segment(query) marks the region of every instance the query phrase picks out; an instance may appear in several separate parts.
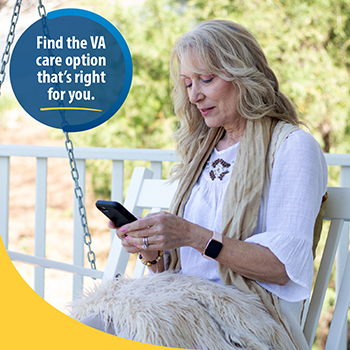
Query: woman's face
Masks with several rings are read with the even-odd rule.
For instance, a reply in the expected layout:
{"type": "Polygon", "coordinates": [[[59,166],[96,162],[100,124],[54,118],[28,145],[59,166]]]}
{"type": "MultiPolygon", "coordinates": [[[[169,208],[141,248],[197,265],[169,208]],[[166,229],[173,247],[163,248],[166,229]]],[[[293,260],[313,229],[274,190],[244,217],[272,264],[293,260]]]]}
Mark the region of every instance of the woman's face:
{"type": "Polygon", "coordinates": [[[180,75],[184,82],[187,90],[189,99],[191,103],[195,104],[202,115],[208,127],[217,127],[222,126],[227,130],[238,122],[241,118],[237,111],[237,92],[235,87],[232,83],[210,73],[204,74],[198,74],[193,72],[181,64],[180,69],[180,75]]]}

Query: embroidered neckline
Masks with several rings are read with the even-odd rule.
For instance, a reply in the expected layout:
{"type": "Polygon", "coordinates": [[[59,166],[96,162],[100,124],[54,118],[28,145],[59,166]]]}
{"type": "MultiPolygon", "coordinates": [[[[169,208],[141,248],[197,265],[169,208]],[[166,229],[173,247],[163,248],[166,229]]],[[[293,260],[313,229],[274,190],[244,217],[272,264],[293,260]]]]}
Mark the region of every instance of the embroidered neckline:
{"type": "Polygon", "coordinates": [[[217,178],[222,181],[225,176],[226,175],[230,173],[229,169],[234,162],[230,163],[232,164],[226,162],[226,161],[221,158],[218,158],[212,162],[208,161],[205,168],[209,173],[209,175],[212,181],[213,181],[217,178]]]}

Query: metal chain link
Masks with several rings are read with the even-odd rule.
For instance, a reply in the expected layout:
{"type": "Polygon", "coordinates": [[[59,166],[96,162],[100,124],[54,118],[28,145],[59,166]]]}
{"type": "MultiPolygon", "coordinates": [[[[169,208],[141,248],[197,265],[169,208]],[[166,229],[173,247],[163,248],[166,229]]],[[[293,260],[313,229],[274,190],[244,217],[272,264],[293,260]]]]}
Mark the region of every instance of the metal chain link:
{"type": "Polygon", "coordinates": [[[5,50],[2,56],[0,74],[0,95],[1,93],[1,87],[5,79],[6,72],[5,69],[10,57],[10,49],[15,37],[15,28],[18,21],[22,0],[17,0],[15,4],[11,21],[10,29],[7,37],[5,50]]]}
{"type": "Polygon", "coordinates": [[[79,184],[79,175],[74,155],[73,148],[73,144],[69,137],[68,133],[64,131],[66,138],[65,145],[68,153],[71,170],[71,174],[75,185],[75,190],[74,188],[75,195],[78,201],[79,208],[79,212],[81,219],[81,223],[83,227],[84,233],[84,242],[88,247],[89,250],[87,254],[88,260],[90,263],[92,269],[96,269],[95,253],[92,251],[91,246],[92,241],[88,226],[85,206],[83,202],[83,192],[79,184]]]}
{"type": "MultiPolygon", "coordinates": [[[[51,37],[49,29],[47,22],[47,18],[46,16],[42,16],[42,27],[43,33],[46,38],[50,40],[52,38],[51,37]]],[[[65,114],[64,110],[60,110],[60,114],[62,121],[62,130],[67,123],[65,119],[65,114]]],[[[54,82],[56,83],[53,83],[54,90],[58,91],[60,93],[61,90],[59,82],[54,82]]],[[[53,50],[50,48],[47,49],[48,53],[48,56],[53,57],[54,55],[53,50]]],[[[57,105],[57,107],[64,107],[64,104],[62,100],[60,100],[57,105]]],[[[55,66],[52,66],[52,74],[56,74],[55,66]]],[[[44,8],[44,11],[46,15],[46,12],[45,7],[41,4],[42,8],[44,8]]],[[[40,4],[38,8],[39,10],[40,6],[40,4]]],[[[40,9],[39,12],[40,14],[40,9]]]]}
{"type": "Polygon", "coordinates": [[[38,11],[40,17],[45,17],[46,15],[46,10],[41,0],[37,1],[39,2],[38,11]]]}
{"type": "MultiPolygon", "coordinates": [[[[91,248],[92,239],[89,231],[86,212],[85,206],[83,200],[83,192],[79,184],[79,175],[74,155],[74,150],[72,141],[70,140],[67,132],[64,132],[66,137],[65,145],[68,154],[71,171],[72,178],[74,182],[74,192],[76,197],[78,201],[79,212],[84,233],[84,243],[87,245],[88,249],[87,257],[92,269],[96,269],[96,261],[95,254],[91,248]]],[[[46,21],[46,10],[41,0],[39,0],[39,4],[38,8],[39,16],[44,19],[43,26],[43,31],[49,39],[50,37],[46,21]]],[[[62,121],[62,126],[66,124],[64,113],[61,113],[62,121]]],[[[59,84],[56,84],[56,90],[60,90],[59,84]]],[[[52,56],[51,50],[49,50],[49,55],[52,56]]],[[[59,104],[63,107],[63,101],[59,104]]]]}

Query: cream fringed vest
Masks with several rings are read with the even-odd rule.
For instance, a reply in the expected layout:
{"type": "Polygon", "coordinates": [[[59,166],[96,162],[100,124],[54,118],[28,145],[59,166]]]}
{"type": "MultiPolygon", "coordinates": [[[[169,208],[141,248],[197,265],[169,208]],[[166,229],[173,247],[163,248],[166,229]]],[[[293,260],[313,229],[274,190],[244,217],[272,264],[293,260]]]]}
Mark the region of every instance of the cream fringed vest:
{"type": "MultiPolygon", "coordinates": [[[[244,240],[253,234],[256,225],[263,191],[265,199],[267,198],[273,164],[276,152],[287,136],[299,127],[265,117],[255,121],[248,120],[244,134],[241,140],[238,154],[225,197],[222,216],[222,234],[232,238],[244,240]]],[[[170,210],[172,213],[182,216],[184,211],[184,207],[190,195],[192,188],[197,181],[207,160],[215,146],[222,137],[224,130],[220,128],[210,130],[196,157],[188,166],[186,174],[180,182],[170,210]]],[[[259,295],[261,301],[274,319],[284,326],[291,340],[291,344],[287,349],[297,349],[288,325],[280,311],[278,298],[266,290],[254,281],[244,278],[218,262],[219,275],[224,284],[233,285],[245,293],[259,295]]],[[[169,264],[169,269],[180,270],[180,262],[179,249],[170,251],[169,264]]],[[[266,202],[261,205],[267,206],[266,202]]]]}

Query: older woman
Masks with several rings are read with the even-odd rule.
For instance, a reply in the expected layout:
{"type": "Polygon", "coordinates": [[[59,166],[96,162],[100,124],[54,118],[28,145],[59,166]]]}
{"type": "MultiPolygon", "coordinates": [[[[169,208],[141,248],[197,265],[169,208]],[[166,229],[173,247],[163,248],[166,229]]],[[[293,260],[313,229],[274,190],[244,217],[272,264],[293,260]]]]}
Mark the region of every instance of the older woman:
{"type": "Polygon", "coordinates": [[[327,167],[320,147],[311,135],[300,129],[297,114],[291,102],[279,89],[277,78],[269,66],[261,48],[251,33],[241,25],[223,20],[214,20],[201,23],[190,32],[182,36],[175,45],[171,58],[171,72],[174,85],[173,99],[180,126],[176,132],[177,148],[181,161],[173,170],[173,178],[181,180],[170,211],[153,214],[117,229],[117,235],[128,252],[139,253],[143,261],[151,263],[150,269],[156,274],[169,269],[184,275],[199,276],[221,285],[232,285],[243,293],[256,295],[274,320],[285,328],[295,349],[305,349],[306,345],[299,324],[303,302],[310,295],[313,272],[313,230],[327,184],[327,167]]]}

